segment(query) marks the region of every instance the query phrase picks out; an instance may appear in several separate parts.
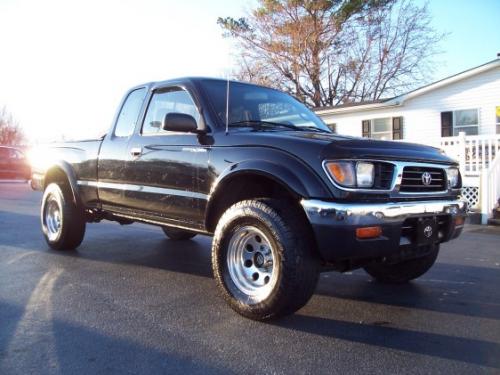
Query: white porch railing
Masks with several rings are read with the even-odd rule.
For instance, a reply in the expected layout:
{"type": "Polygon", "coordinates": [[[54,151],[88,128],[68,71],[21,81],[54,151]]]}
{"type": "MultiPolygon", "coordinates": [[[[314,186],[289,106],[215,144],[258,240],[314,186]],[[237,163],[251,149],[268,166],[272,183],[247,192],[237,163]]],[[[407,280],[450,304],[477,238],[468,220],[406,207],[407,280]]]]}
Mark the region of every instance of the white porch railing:
{"type": "Polygon", "coordinates": [[[500,155],[497,155],[495,159],[491,162],[488,168],[483,170],[481,177],[481,183],[480,187],[481,195],[481,218],[482,224],[487,224],[488,219],[495,205],[500,197],[500,155]]]}
{"type": "Polygon", "coordinates": [[[461,172],[463,180],[462,197],[468,201],[470,208],[481,212],[481,219],[483,223],[486,223],[497,201],[500,197],[500,134],[468,136],[461,132],[458,136],[438,138],[424,143],[441,148],[446,154],[459,162],[461,172]]]}
{"type": "Polygon", "coordinates": [[[485,170],[492,162],[500,151],[500,134],[487,135],[467,136],[463,133],[460,133],[459,136],[441,138],[439,147],[443,149],[448,155],[456,159],[460,164],[461,172],[463,176],[480,176],[482,170],[485,170]]]}

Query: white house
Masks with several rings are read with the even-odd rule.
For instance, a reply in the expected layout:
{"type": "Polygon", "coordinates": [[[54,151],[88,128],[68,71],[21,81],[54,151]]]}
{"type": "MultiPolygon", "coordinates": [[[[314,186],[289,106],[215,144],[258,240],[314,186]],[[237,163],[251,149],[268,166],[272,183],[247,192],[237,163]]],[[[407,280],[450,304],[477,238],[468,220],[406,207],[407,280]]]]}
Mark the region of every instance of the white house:
{"type": "Polygon", "coordinates": [[[320,109],[316,112],[327,124],[332,125],[338,133],[355,136],[365,136],[381,139],[403,139],[415,142],[427,143],[431,140],[437,140],[443,137],[457,135],[462,130],[468,135],[500,134],[500,57],[485,64],[441,80],[402,95],[393,98],[375,102],[346,105],[320,109]],[[400,117],[401,123],[396,119],[400,117]]]}
{"type": "Polygon", "coordinates": [[[400,140],[428,144],[442,148],[451,156],[459,160],[468,188],[463,191],[474,207],[484,205],[482,214],[487,214],[500,194],[500,157],[496,157],[500,152],[500,57],[485,64],[454,75],[393,98],[372,102],[358,103],[318,109],[316,113],[332,128],[340,134],[387,140],[400,140]]]}

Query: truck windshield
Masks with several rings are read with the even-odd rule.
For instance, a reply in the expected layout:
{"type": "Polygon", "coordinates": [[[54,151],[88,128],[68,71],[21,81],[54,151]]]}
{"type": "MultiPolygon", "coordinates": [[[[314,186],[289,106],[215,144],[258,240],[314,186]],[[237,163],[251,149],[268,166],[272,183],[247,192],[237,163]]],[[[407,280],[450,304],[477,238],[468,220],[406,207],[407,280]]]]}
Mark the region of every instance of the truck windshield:
{"type": "MultiPolygon", "coordinates": [[[[273,89],[237,82],[230,82],[229,93],[229,126],[254,126],[284,130],[288,129],[297,130],[308,130],[326,132],[331,132],[327,126],[310,110],[304,105],[289,95],[273,89]]],[[[206,93],[222,124],[226,124],[226,103],[227,81],[206,79],[201,81],[201,86],[206,93]]]]}

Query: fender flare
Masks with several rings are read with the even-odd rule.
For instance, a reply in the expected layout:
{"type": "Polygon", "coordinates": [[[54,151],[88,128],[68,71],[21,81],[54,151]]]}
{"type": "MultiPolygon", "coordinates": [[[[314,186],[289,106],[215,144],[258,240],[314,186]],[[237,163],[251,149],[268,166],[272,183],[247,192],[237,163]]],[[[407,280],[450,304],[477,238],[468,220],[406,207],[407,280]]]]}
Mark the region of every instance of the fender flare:
{"type": "Polygon", "coordinates": [[[213,185],[209,196],[212,197],[217,191],[223,185],[230,179],[243,174],[252,173],[267,177],[288,188],[288,190],[297,195],[302,196],[308,196],[307,189],[297,176],[286,167],[266,160],[249,160],[233,164],[222,172],[215,181],[213,185]]]}
{"type": "Polygon", "coordinates": [[[43,187],[44,191],[47,186],[47,176],[52,173],[58,170],[62,172],[65,176],[68,181],[72,196],[74,202],[77,207],[81,207],[81,199],[78,188],[76,175],[73,167],[69,163],[62,160],[59,160],[53,163],[46,171],[44,175],[44,180],[43,187]]]}
{"type": "Polygon", "coordinates": [[[207,223],[216,200],[220,192],[226,183],[236,177],[246,174],[256,174],[270,179],[281,185],[294,195],[301,198],[306,198],[322,196],[327,196],[331,194],[327,188],[317,175],[311,170],[295,159],[289,159],[290,164],[285,165],[266,160],[254,159],[256,160],[247,160],[233,164],[224,170],[213,183],[208,199],[205,218],[207,223]],[[300,174],[296,172],[300,170],[300,174]]]}

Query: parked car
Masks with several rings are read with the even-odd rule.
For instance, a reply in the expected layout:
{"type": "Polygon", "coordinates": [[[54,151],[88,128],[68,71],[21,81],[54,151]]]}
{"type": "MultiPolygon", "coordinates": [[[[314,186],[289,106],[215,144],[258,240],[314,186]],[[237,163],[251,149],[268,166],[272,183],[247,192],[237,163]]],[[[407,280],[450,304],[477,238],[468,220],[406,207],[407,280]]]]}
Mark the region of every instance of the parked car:
{"type": "Polygon", "coordinates": [[[0,179],[18,179],[29,180],[31,175],[31,169],[28,161],[24,153],[19,149],[14,147],[4,146],[0,146],[0,179]]]}
{"type": "Polygon", "coordinates": [[[235,311],[251,319],[264,320],[292,313],[307,303],[315,289],[319,273],[326,270],[347,271],[362,267],[380,282],[403,283],[421,276],[434,264],[441,244],[459,236],[465,223],[466,203],[459,199],[461,179],[457,163],[435,148],[413,144],[359,139],[336,135],[312,112],[292,97],[277,90],[245,83],[201,78],[186,78],[137,86],[126,94],[109,131],[102,139],[51,145],[39,150],[38,164],[33,171],[33,185],[44,192],[41,211],[41,223],[45,240],[52,249],[65,250],[77,248],[84,238],[86,223],[107,219],[127,224],[137,221],[159,226],[171,240],[188,240],[199,234],[213,236],[212,261],[215,280],[224,298],[235,311]]]}

